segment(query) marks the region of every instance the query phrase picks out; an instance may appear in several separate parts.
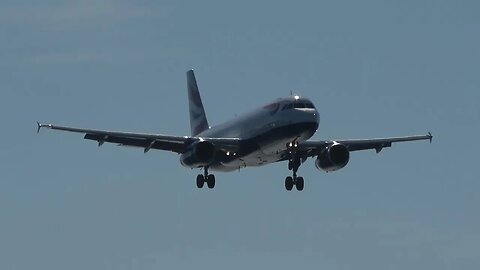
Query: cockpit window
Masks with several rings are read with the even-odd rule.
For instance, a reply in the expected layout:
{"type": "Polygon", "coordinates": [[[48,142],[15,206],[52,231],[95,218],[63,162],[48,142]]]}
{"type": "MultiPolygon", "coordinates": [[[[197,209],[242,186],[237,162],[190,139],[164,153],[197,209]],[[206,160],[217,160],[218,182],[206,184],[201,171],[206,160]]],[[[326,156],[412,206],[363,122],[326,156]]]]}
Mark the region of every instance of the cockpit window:
{"type": "Polygon", "coordinates": [[[293,104],[291,103],[287,103],[289,104],[285,104],[282,109],[283,110],[281,111],[286,110],[293,108],[293,104]]]}
{"type": "Polygon", "coordinates": [[[290,103],[286,104],[282,107],[282,111],[284,110],[288,110],[294,108],[304,108],[313,109],[315,108],[313,104],[310,102],[302,103],[304,102],[296,102],[294,103],[290,103]]]}

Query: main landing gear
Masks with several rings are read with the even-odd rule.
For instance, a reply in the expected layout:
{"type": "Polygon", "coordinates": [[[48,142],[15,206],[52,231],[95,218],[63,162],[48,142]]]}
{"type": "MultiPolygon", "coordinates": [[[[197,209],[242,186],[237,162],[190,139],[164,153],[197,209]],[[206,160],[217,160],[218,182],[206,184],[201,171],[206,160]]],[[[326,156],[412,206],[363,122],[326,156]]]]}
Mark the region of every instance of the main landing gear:
{"type": "Polygon", "coordinates": [[[293,171],[293,176],[290,176],[286,177],[285,182],[285,186],[286,190],[291,191],[293,188],[294,185],[298,191],[302,191],[304,188],[304,181],[303,177],[297,176],[297,171],[301,164],[301,162],[300,158],[292,158],[288,163],[288,169],[293,171]]]}
{"type": "Polygon", "coordinates": [[[208,167],[204,167],[204,172],[203,176],[202,174],[197,175],[196,184],[197,184],[197,188],[203,188],[204,184],[207,183],[208,188],[213,189],[215,186],[215,176],[212,174],[209,175],[208,172],[208,167]]]}

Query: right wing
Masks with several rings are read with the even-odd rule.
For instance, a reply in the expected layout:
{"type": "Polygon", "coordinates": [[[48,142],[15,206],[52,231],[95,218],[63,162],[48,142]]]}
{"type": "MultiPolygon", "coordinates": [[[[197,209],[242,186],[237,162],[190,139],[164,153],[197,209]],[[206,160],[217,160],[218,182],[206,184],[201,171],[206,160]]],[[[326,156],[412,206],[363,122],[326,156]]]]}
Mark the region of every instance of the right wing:
{"type": "Polygon", "coordinates": [[[159,134],[136,133],[130,132],[123,132],[80,128],[52,125],[54,124],[42,124],[37,122],[38,127],[36,132],[39,132],[41,128],[45,128],[70,132],[81,133],[85,134],[84,139],[97,141],[99,146],[106,142],[113,143],[123,146],[129,146],[143,148],[145,153],[152,149],[165,150],[179,153],[183,153],[187,151],[192,143],[202,140],[207,140],[213,143],[217,149],[234,150],[238,148],[238,143],[239,139],[233,138],[206,138],[183,136],[175,136],[159,134]]]}
{"type": "Polygon", "coordinates": [[[430,132],[426,135],[420,135],[400,137],[379,138],[373,139],[342,140],[318,141],[310,141],[302,142],[298,144],[298,151],[307,157],[315,156],[319,154],[327,147],[336,143],[342,144],[350,151],[358,151],[363,150],[374,149],[378,154],[384,147],[391,147],[392,143],[422,140],[428,140],[431,142],[433,137],[430,132]]]}

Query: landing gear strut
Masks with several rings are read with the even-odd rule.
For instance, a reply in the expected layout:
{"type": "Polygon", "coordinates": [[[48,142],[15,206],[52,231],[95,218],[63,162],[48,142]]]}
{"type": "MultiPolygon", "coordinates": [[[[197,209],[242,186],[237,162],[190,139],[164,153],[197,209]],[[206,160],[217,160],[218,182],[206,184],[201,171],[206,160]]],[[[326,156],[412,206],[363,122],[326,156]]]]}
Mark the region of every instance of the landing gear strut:
{"type": "Polygon", "coordinates": [[[302,191],[304,188],[304,181],[303,177],[297,176],[297,172],[301,164],[301,162],[300,158],[294,156],[293,158],[289,160],[288,165],[288,169],[293,171],[293,176],[290,176],[286,177],[285,182],[285,186],[286,190],[291,191],[294,185],[298,191],[302,191]]]}
{"type": "Polygon", "coordinates": [[[215,186],[215,176],[212,174],[208,174],[208,167],[204,167],[204,172],[203,176],[202,174],[197,175],[197,176],[196,180],[197,188],[203,188],[204,184],[207,183],[208,188],[213,189],[215,186]]]}

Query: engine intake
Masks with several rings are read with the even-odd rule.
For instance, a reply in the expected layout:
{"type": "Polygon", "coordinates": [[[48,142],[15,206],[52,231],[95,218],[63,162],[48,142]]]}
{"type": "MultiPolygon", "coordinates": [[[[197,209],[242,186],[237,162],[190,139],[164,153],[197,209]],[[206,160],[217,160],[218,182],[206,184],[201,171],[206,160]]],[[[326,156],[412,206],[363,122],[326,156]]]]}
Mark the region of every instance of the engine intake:
{"type": "Polygon", "coordinates": [[[338,170],[346,166],[349,161],[349,152],[345,145],[340,144],[336,143],[329,146],[323,150],[317,158],[315,162],[317,169],[322,170],[327,172],[334,171],[338,170]]]}
{"type": "Polygon", "coordinates": [[[210,142],[206,141],[200,141],[193,144],[187,152],[183,153],[180,157],[180,161],[183,166],[190,167],[201,167],[210,165],[213,161],[215,157],[216,150],[214,145],[210,142]]]}

